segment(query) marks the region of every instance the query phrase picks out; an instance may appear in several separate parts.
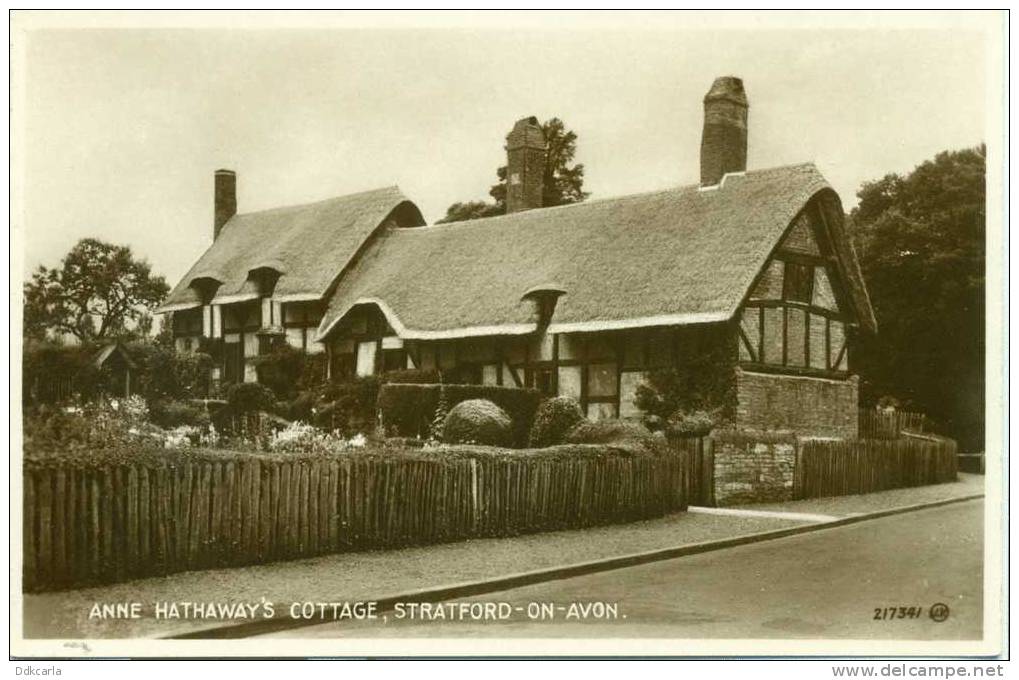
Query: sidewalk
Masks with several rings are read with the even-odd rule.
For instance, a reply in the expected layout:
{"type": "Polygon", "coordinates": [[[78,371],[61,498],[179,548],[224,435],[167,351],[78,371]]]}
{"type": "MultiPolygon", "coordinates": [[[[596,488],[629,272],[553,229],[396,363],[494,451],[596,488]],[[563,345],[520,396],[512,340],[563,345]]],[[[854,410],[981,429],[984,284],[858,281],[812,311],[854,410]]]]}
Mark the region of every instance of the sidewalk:
{"type": "Polygon", "coordinates": [[[814,523],[805,517],[823,515],[838,518],[979,494],[983,491],[983,476],[960,474],[960,481],[949,484],[843,497],[737,507],[761,512],[727,514],[679,513],[655,520],[570,531],[553,532],[500,539],[484,539],[390,551],[341,554],[241,568],[201,571],[78,590],[26,595],[24,599],[25,636],[43,638],[111,638],[164,637],[213,628],[222,623],[215,620],[158,620],[153,617],[155,602],[275,604],[277,614],[285,614],[291,602],[318,601],[364,601],[431,588],[684,545],[724,539],[814,523]],[[142,619],[88,619],[93,604],[112,604],[141,602],[142,619]]]}

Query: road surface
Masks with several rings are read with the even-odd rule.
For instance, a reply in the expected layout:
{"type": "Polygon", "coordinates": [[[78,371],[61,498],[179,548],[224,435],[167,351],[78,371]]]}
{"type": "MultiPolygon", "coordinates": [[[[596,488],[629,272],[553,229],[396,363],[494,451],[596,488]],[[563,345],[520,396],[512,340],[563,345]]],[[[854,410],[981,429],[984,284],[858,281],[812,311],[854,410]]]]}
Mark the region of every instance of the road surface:
{"type": "Polygon", "coordinates": [[[965,640],[982,638],[982,602],[983,500],[974,500],[806,534],[687,557],[503,591],[460,601],[443,613],[459,609],[459,603],[474,604],[477,613],[485,603],[509,603],[494,613],[510,618],[490,621],[435,619],[436,605],[432,605],[429,620],[410,620],[408,606],[401,621],[392,610],[374,621],[332,622],[274,633],[274,637],[306,638],[455,637],[592,637],[722,639],[775,638],[965,640]],[[948,605],[947,620],[932,621],[930,608],[937,603],[948,605]],[[917,618],[897,618],[900,607],[920,608],[917,618]],[[568,619],[572,606],[585,619],[568,619]],[[529,620],[528,613],[549,618],[529,620]]]}

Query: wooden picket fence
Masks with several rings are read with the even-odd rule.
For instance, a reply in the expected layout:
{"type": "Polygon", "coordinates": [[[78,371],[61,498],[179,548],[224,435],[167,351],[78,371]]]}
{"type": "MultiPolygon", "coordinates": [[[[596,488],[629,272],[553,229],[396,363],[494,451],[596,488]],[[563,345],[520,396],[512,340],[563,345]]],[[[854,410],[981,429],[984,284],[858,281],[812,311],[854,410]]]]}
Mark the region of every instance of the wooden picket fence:
{"type": "Polygon", "coordinates": [[[858,417],[859,439],[898,439],[903,431],[922,432],[931,432],[931,423],[924,413],[919,413],[899,411],[885,412],[874,409],[860,409],[858,417]]]}
{"type": "Polygon", "coordinates": [[[581,455],[526,453],[511,456],[447,457],[312,457],[284,459],[246,455],[169,463],[26,466],[24,477],[24,587],[29,590],[44,590],[173,573],[186,570],[260,563],[326,554],[645,519],[686,508],[683,457],[672,454],[637,454],[612,449],[581,455]]]}
{"type": "Polygon", "coordinates": [[[931,436],[905,437],[894,440],[885,439],[832,441],[822,440],[809,440],[801,442],[798,448],[794,477],[793,498],[802,499],[866,493],[891,489],[949,482],[957,479],[958,463],[956,442],[950,439],[931,436]]]}

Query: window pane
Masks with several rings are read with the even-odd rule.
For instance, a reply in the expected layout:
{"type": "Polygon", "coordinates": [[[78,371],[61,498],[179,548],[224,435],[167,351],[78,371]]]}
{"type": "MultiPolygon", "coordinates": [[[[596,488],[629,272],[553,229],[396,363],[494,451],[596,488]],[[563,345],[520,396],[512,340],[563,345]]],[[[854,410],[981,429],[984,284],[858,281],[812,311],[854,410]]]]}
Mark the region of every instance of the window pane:
{"type": "Polygon", "coordinates": [[[771,364],[783,364],[783,308],[764,308],[764,343],[762,348],[763,356],[762,361],[771,364]]]}
{"type": "Polygon", "coordinates": [[[617,383],[617,367],[615,363],[606,363],[602,364],[593,364],[588,367],[588,396],[593,397],[608,397],[616,395],[617,383]]]}
{"type": "Polygon", "coordinates": [[[804,310],[789,308],[787,312],[787,365],[801,367],[805,365],[805,337],[806,327],[804,310]]]}
{"type": "Polygon", "coordinates": [[[582,370],[580,366],[564,366],[558,368],[558,392],[560,396],[564,396],[571,397],[578,400],[581,398],[582,374],[582,370]]]}
{"type": "Polygon", "coordinates": [[[789,287],[787,299],[808,303],[811,301],[813,286],[813,266],[804,264],[788,264],[786,268],[786,283],[789,287]]]}
{"type": "Polygon", "coordinates": [[[786,262],[783,295],[784,299],[807,303],[811,301],[813,278],[813,266],[798,263],[786,262]]]}

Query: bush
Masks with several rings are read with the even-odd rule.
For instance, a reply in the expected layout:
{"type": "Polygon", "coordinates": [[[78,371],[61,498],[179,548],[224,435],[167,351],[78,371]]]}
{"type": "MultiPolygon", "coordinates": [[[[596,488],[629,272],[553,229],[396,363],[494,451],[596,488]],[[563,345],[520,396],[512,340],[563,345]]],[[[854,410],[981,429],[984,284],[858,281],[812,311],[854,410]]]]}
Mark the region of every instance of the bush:
{"type": "Polygon", "coordinates": [[[289,400],[296,396],[299,382],[305,370],[306,360],[308,356],[304,351],[293,348],[288,343],[273,343],[271,350],[267,353],[256,357],[252,361],[256,368],[259,383],[269,388],[280,400],[289,400]]]}
{"type": "Polygon", "coordinates": [[[382,386],[378,398],[378,407],[382,417],[382,423],[388,435],[427,439],[430,434],[430,427],[437,408],[441,386],[437,384],[417,384],[391,383],[382,386]]]}
{"type": "Polygon", "coordinates": [[[708,412],[699,410],[691,412],[677,411],[670,416],[666,424],[666,431],[670,436],[685,437],[699,437],[708,435],[719,423],[721,419],[719,412],[708,412]]]}
{"type": "Polygon", "coordinates": [[[471,399],[459,403],[452,408],[446,418],[443,430],[443,441],[450,443],[471,443],[506,447],[510,444],[512,423],[510,416],[493,402],[482,399],[471,399]]]}
{"type": "Polygon", "coordinates": [[[207,408],[201,405],[180,401],[166,399],[153,401],[149,406],[150,418],[151,422],[163,428],[172,428],[180,426],[195,426],[205,428],[210,424],[210,416],[207,408]]]}
{"type": "Polygon", "coordinates": [[[313,424],[322,429],[337,430],[348,437],[359,433],[368,434],[374,432],[376,425],[376,407],[381,381],[377,376],[366,376],[345,382],[329,383],[317,392],[317,397],[312,420],[313,424]]]}
{"type": "Polygon", "coordinates": [[[233,414],[239,415],[271,410],[276,402],[274,392],[260,383],[246,382],[231,384],[227,390],[227,397],[228,407],[233,414]]]}
{"type": "Polygon", "coordinates": [[[595,422],[586,421],[582,422],[575,427],[566,435],[565,442],[573,444],[636,444],[647,445],[655,441],[654,435],[646,427],[632,421],[613,419],[608,419],[595,422]]]}
{"type": "Polygon", "coordinates": [[[563,443],[567,434],[571,430],[585,419],[578,402],[572,398],[563,396],[558,396],[546,400],[541,403],[536,412],[529,436],[529,445],[534,448],[540,448],[563,443]]]}
{"type": "Polygon", "coordinates": [[[427,438],[430,433],[426,423],[434,417],[440,401],[440,395],[444,395],[448,409],[461,402],[472,399],[483,399],[493,402],[509,414],[512,422],[512,447],[523,448],[527,446],[530,431],[538,405],[543,397],[538,390],[495,386],[436,384],[387,384],[382,386],[379,395],[378,405],[387,434],[400,436],[427,438]]]}
{"type": "Polygon", "coordinates": [[[433,369],[405,369],[403,370],[396,370],[387,372],[383,374],[383,381],[388,384],[435,384],[441,382],[441,378],[439,372],[433,369]]]}
{"type": "Polygon", "coordinates": [[[662,429],[675,412],[717,411],[722,420],[731,420],[736,402],[736,336],[722,325],[717,328],[694,330],[694,326],[681,332],[686,334],[680,338],[680,343],[691,351],[683,353],[682,363],[672,368],[650,371],[636,390],[635,405],[645,413],[646,424],[654,429],[662,429]]]}

